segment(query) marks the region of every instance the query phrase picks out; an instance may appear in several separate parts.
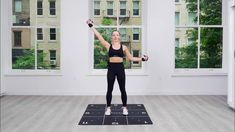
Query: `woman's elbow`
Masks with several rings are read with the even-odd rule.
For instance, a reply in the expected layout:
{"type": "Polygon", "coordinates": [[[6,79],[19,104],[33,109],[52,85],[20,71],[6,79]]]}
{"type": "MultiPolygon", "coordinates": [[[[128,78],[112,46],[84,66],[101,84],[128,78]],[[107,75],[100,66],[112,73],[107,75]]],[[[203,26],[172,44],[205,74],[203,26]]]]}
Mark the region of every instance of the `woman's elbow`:
{"type": "Polygon", "coordinates": [[[134,61],[134,57],[128,57],[129,62],[130,61],[134,61]]]}

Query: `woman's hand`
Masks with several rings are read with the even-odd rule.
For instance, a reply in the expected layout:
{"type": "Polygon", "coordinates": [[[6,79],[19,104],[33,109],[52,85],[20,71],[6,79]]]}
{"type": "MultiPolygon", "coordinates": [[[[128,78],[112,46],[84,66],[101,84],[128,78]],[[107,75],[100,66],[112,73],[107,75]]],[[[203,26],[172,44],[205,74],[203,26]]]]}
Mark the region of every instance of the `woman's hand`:
{"type": "Polygon", "coordinates": [[[90,19],[89,18],[86,22],[90,28],[93,27],[93,21],[90,19]]]}
{"type": "Polygon", "coordinates": [[[143,55],[142,60],[143,61],[148,61],[149,57],[147,55],[143,55]]]}

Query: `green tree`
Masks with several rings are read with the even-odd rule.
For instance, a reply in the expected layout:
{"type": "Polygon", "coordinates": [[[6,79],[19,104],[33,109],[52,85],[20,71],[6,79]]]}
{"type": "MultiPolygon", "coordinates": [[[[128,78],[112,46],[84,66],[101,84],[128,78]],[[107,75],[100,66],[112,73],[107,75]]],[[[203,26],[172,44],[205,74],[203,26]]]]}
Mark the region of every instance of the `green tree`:
{"type": "Polygon", "coordinates": [[[108,18],[103,18],[102,20],[102,24],[105,25],[111,25],[113,22],[113,20],[108,18]]]}
{"type": "MultiPolygon", "coordinates": [[[[12,64],[12,68],[15,69],[35,69],[35,50],[33,49],[24,49],[23,51],[23,55],[17,56],[15,63],[12,64]]],[[[44,53],[39,53],[37,57],[38,57],[38,67],[43,68],[49,67],[48,66],[48,64],[43,61],[40,61],[47,55],[44,53]]]]}
{"type": "Polygon", "coordinates": [[[176,54],[175,65],[176,68],[197,68],[197,43],[196,39],[197,41],[197,36],[198,30],[194,28],[192,29],[190,29],[186,30],[186,32],[187,36],[193,40],[193,44],[192,42],[191,44],[184,47],[176,47],[175,50],[176,54]]]}
{"type": "MultiPolygon", "coordinates": [[[[99,40],[95,39],[94,46],[94,68],[97,69],[103,69],[107,68],[108,57],[107,52],[107,51],[100,42],[99,40]]],[[[97,31],[102,35],[104,39],[110,43],[111,43],[111,37],[112,29],[108,28],[104,29],[106,28],[98,28],[97,31]]]]}
{"type": "Polygon", "coordinates": [[[23,51],[23,55],[19,56],[17,56],[17,58],[14,64],[12,64],[12,68],[15,69],[34,69],[35,67],[35,54],[33,49],[24,49],[23,51]]]}

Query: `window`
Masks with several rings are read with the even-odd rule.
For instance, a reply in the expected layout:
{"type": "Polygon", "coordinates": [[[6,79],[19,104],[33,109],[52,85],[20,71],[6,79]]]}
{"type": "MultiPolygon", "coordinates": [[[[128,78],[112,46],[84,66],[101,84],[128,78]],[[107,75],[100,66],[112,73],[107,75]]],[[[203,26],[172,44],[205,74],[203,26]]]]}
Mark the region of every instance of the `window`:
{"type": "Polygon", "coordinates": [[[56,1],[49,1],[49,7],[50,15],[56,15],[56,1]]]}
{"type": "MultiPolygon", "coordinates": [[[[139,57],[139,50],[133,50],[133,57],[139,57]]],[[[139,62],[133,62],[133,64],[139,64],[139,62]]]]}
{"type": "Polygon", "coordinates": [[[38,0],[37,3],[37,15],[43,15],[43,1],[42,0],[38,0]]]}
{"type": "Polygon", "coordinates": [[[179,12],[175,12],[175,25],[179,25],[180,21],[180,13],[179,12]]]}
{"type": "Polygon", "coordinates": [[[43,33],[42,28],[37,28],[37,40],[43,40],[43,33]]]}
{"type": "Polygon", "coordinates": [[[120,14],[121,16],[125,16],[126,14],[126,1],[120,1],[120,14]]]}
{"type": "Polygon", "coordinates": [[[193,69],[214,68],[223,68],[222,64],[223,38],[222,12],[222,0],[187,0],[185,1],[181,1],[181,4],[175,4],[176,8],[175,13],[176,13],[175,18],[175,38],[180,40],[180,42],[176,42],[178,46],[175,47],[175,68],[189,68],[193,69]],[[180,18],[177,12],[181,11],[181,16],[180,18]]]}
{"type": "Polygon", "coordinates": [[[15,9],[16,14],[18,12],[22,12],[22,0],[15,0],[15,5],[14,3],[15,9]]]}
{"type": "Polygon", "coordinates": [[[13,31],[14,35],[14,46],[16,47],[20,47],[22,46],[21,42],[22,44],[21,40],[22,42],[21,37],[21,31],[13,31]]]}
{"type": "Polygon", "coordinates": [[[56,40],[56,29],[54,28],[50,28],[50,40],[56,40]]]}
{"type": "Polygon", "coordinates": [[[44,16],[43,13],[44,8],[48,8],[44,11],[46,11],[51,15],[56,15],[56,5],[60,6],[60,0],[12,0],[12,9],[11,38],[12,42],[11,47],[12,55],[10,67],[14,72],[21,72],[17,69],[31,70],[29,71],[36,72],[44,70],[49,70],[51,69],[56,70],[60,70],[60,18],[59,14],[52,17],[44,16]],[[36,9],[32,5],[36,5],[36,9]],[[48,37],[43,37],[46,35],[48,37]],[[55,61],[50,61],[54,59],[55,61]]]}
{"type": "Polygon", "coordinates": [[[175,47],[179,47],[179,38],[175,38],[175,47]]]}
{"type": "MultiPolygon", "coordinates": [[[[112,31],[117,30],[120,32],[120,36],[121,42],[124,46],[125,44],[131,53],[134,49],[135,50],[141,51],[142,49],[142,31],[143,27],[141,14],[142,14],[139,9],[142,9],[140,3],[142,3],[141,0],[119,0],[121,1],[113,0],[99,0],[100,2],[99,9],[101,12],[104,11],[104,13],[101,13],[100,16],[96,16],[98,15],[91,13],[94,15],[90,17],[95,22],[94,26],[101,34],[104,38],[106,40],[111,44],[111,35],[112,31]],[[131,13],[135,8],[135,15],[138,15],[138,17],[127,14],[128,13],[127,9],[129,9],[131,13]],[[135,2],[135,6],[134,8],[134,4],[135,2]]],[[[98,69],[106,69],[107,67],[108,58],[107,51],[101,44],[94,35],[93,39],[94,41],[93,52],[93,61],[92,65],[93,69],[97,70],[98,69]]],[[[132,65],[135,64],[128,60],[125,55],[124,60],[124,65],[126,69],[141,69],[142,67],[141,62],[138,64],[132,65]]],[[[90,0],[90,4],[96,3],[97,0],[90,0]]],[[[96,6],[89,6],[94,8],[89,10],[94,11],[94,9],[97,9],[96,6]]],[[[139,55],[140,57],[140,53],[139,51],[139,55]]]]}
{"type": "Polygon", "coordinates": [[[107,14],[108,16],[112,16],[113,14],[113,1],[107,1],[107,14]]]}
{"type": "Polygon", "coordinates": [[[50,60],[56,60],[56,50],[50,50],[50,60]]]}
{"type": "Polygon", "coordinates": [[[139,28],[133,28],[133,39],[134,41],[138,41],[139,39],[139,28]]]}
{"type": "Polygon", "coordinates": [[[195,42],[196,41],[192,39],[194,38],[188,38],[188,45],[192,45],[194,41],[195,42]]]}
{"type": "Polygon", "coordinates": [[[50,50],[50,65],[53,70],[56,66],[57,61],[56,60],[56,50],[50,50]]]}
{"type": "Polygon", "coordinates": [[[197,23],[197,14],[194,12],[189,12],[188,15],[188,25],[196,25],[197,23]]]}
{"type": "Polygon", "coordinates": [[[100,15],[100,1],[94,1],[94,15],[100,15]]]}
{"type": "Polygon", "coordinates": [[[133,1],[133,16],[139,16],[139,1],[133,1]]]}
{"type": "Polygon", "coordinates": [[[125,28],[120,28],[120,31],[119,31],[121,35],[121,41],[123,42],[127,41],[127,29],[125,28]]]}

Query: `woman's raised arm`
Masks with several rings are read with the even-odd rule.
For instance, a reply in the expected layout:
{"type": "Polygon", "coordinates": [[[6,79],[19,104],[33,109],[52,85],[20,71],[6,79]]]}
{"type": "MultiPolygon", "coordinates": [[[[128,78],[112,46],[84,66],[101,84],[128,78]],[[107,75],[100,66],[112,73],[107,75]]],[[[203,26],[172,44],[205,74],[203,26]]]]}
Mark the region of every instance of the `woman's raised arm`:
{"type": "Polygon", "coordinates": [[[89,18],[89,20],[86,21],[88,22],[86,22],[90,28],[91,28],[95,35],[104,47],[108,50],[110,46],[110,45],[102,36],[93,26],[93,20],[92,22],[89,18]]]}

